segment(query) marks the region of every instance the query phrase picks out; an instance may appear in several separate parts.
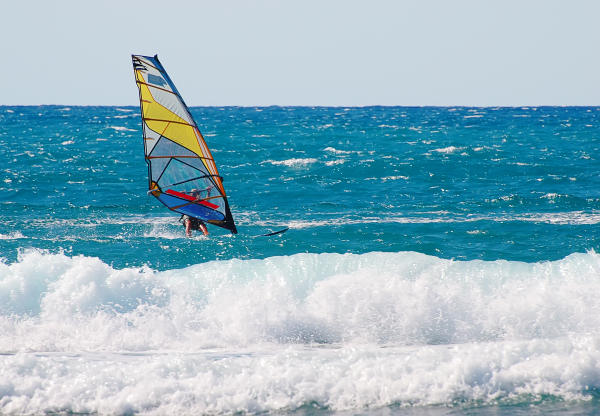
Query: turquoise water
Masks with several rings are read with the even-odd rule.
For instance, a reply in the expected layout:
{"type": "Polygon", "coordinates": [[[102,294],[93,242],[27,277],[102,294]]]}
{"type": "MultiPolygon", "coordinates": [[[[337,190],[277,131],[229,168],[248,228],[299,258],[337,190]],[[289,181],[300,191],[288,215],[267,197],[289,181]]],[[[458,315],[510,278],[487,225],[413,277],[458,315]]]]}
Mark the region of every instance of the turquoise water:
{"type": "Polygon", "coordinates": [[[600,216],[600,169],[597,159],[600,137],[600,108],[416,108],[394,107],[340,108],[275,107],[261,108],[191,108],[222,174],[239,235],[211,226],[211,236],[187,239],[177,217],[149,195],[138,107],[0,107],[0,314],[0,382],[0,410],[6,413],[65,411],[117,414],[134,413],[222,414],[236,412],[330,413],[513,414],[531,410],[564,414],[596,413],[600,378],[600,303],[595,295],[600,288],[599,228],[600,216]],[[275,237],[255,237],[285,227],[291,230],[275,237]]]}
{"type": "Polygon", "coordinates": [[[33,247],[98,257],[116,267],[149,265],[164,270],[216,259],[249,259],[308,252],[356,253],[413,251],[443,258],[527,261],[556,260],[597,247],[598,190],[598,109],[594,108],[307,108],[192,108],[219,165],[241,235],[231,239],[213,226],[211,239],[186,241],[174,216],[147,194],[147,172],[140,135],[140,120],[137,108],[83,107],[3,107],[0,111],[3,173],[0,234],[2,255],[13,262],[18,249],[33,247]],[[292,227],[290,233],[276,239],[251,239],[247,237],[286,226],[292,227]]]}

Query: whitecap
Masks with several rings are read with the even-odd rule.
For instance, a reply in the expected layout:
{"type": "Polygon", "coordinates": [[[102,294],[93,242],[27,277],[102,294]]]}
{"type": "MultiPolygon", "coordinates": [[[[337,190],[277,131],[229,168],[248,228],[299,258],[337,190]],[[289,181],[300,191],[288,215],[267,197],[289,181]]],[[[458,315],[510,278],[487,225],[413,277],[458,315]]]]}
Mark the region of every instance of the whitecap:
{"type": "Polygon", "coordinates": [[[326,151],[331,152],[335,154],[350,154],[354,152],[348,151],[338,150],[332,147],[328,147],[323,150],[326,151]]]}
{"type": "MultiPolygon", "coordinates": [[[[594,252],[573,254],[559,261],[532,263],[517,262],[453,261],[413,252],[349,254],[299,254],[261,259],[214,261],[159,273],[147,267],[116,269],[97,258],[33,251],[22,252],[14,264],[0,264],[0,351],[126,351],[177,350],[183,352],[198,352],[208,348],[233,348],[325,342],[343,345],[394,346],[471,343],[470,349],[483,342],[532,342],[539,338],[554,339],[578,333],[600,337],[600,301],[596,295],[599,289],[600,256],[594,252]]],[[[174,245],[161,243],[166,250],[175,249],[174,245]]],[[[289,227],[303,228],[302,221],[289,227]]]]}
{"type": "Polygon", "coordinates": [[[400,175],[396,175],[398,176],[390,176],[382,178],[383,181],[392,180],[399,180],[397,179],[409,180],[409,177],[400,175]]]}
{"type": "Polygon", "coordinates": [[[338,160],[328,161],[324,163],[328,166],[332,166],[342,164],[343,164],[347,161],[344,159],[336,159],[338,160]]]}
{"type": "Polygon", "coordinates": [[[281,161],[268,160],[260,163],[270,163],[273,165],[282,165],[290,167],[304,167],[317,162],[317,159],[313,158],[295,158],[281,161]]]}
{"type": "Polygon", "coordinates": [[[16,231],[9,234],[8,235],[0,234],[0,240],[12,240],[25,238],[25,237],[20,231],[16,231]]]}
{"type": "Polygon", "coordinates": [[[127,127],[117,126],[109,126],[107,127],[115,130],[118,131],[135,131],[137,130],[126,128],[127,127]]]}
{"type": "Polygon", "coordinates": [[[449,146],[449,147],[444,148],[440,148],[432,150],[433,151],[440,153],[443,153],[448,154],[460,151],[466,148],[462,147],[449,146]]]}

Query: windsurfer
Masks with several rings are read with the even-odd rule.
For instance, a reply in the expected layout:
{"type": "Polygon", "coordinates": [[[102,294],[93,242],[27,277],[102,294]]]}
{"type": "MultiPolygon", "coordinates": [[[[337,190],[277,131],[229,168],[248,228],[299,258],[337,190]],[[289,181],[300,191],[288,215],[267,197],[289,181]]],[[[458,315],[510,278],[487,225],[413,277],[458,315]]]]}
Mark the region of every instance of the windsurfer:
{"type": "Polygon", "coordinates": [[[201,194],[202,192],[206,191],[207,193],[206,198],[209,198],[211,195],[211,191],[214,186],[210,186],[201,190],[196,189],[192,189],[189,193],[189,195],[197,199],[198,200],[200,200],[201,194]]]}
{"type": "Polygon", "coordinates": [[[202,232],[204,236],[208,236],[209,234],[205,223],[201,220],[189,216],[184,214],[181,219],[185,228],[186,236],[188,237],[192,237],[192,230],[197,230],[202,232]]]}
{"type": "MultiPolygon", "coordinates": [[[[192,237],[192,230],[196,230],[202,232],[205,237],[209,235],[206,225],[202,220],[195,218],[189,216],[184,214],[181,219],[185,228],[186,236],[188,237],[192,237]]],[[[192,189],[188,194],[193,197],[199,202],[201,191],[197,189],[192,189]]]]}
{"type": "Polygon", "coordinates": [[[199,200],[200,198],[200,191],[197,189],[193,189],[188,193],[193,197],[197,199],[195,200],[199,200]]]}

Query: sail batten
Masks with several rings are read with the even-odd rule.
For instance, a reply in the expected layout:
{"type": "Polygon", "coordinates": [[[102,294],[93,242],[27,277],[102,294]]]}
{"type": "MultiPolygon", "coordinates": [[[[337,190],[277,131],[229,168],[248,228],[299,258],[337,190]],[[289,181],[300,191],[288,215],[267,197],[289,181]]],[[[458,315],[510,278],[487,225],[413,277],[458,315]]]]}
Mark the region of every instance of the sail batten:
{"type": "Polygon", "coordinates": [[[237,232],[220,174],[210,151],[188,108],[158,58],[138,55],[132,55],[136,83],[139,93],[145,155],[149,176],[149,192],[168,208],[173,211],[206,221],[212,224],[230,230],[233,234],[237,232]]]}

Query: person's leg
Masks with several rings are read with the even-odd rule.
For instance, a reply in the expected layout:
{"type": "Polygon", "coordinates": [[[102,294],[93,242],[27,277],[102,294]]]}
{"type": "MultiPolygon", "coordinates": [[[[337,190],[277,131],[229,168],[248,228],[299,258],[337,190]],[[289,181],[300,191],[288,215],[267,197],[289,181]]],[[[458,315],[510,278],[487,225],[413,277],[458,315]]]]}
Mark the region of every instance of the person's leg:
{"type": "Polygon", "coordinates": [[[204,223],[200,223],[199,225],[200,229],[205,237],[209,235],[209,233],[205,224],[204,223]]]}
{"type": "Polygon", "coordinates": [[[189,217],[184,220],[186,236],[188,237],[192,237],[191,221],[189,217]]]}

